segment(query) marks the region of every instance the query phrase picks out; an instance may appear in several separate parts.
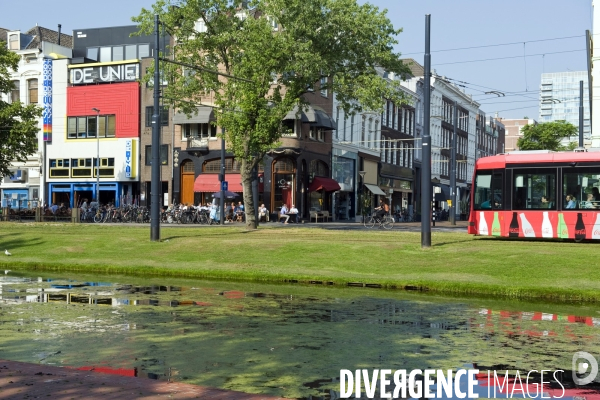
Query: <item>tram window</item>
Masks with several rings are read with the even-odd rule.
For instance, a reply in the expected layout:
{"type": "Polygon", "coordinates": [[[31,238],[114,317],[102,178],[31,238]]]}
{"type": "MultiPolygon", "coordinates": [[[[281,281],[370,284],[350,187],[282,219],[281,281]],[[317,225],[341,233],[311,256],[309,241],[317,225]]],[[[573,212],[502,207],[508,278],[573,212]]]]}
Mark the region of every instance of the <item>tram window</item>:
{"type": "Polygon", "coordinates": [[[600,208],[600,196],[599,192],[600,184],[600,168],[596,167],[578,168],[576,172],[571,172],[573,169],[567,169],[563,176],[563,190],[562,194],[563,200],[563,209],[585,209],[600,208]],[[570,196],[570,201],[566,200],[566,196],[570,196]]]}
{"type": "Polygon", "coordinates": [[[521,172],[517,170],[513,173],[513,210],[538,209],[552,209],[556,210],[556,174],[555,170],[547,170],[549,171],[540,170],[533,173],[525,171],[521,172]]]}
{"type": "Polygon", "coordinates": [[[482,172],[477,174],[475,181],[475,187],[473,208],[476,210],[495,209],[503,209],[503,195],[502,191],[503,185],[503,175],[499,173],[482,172]]]}

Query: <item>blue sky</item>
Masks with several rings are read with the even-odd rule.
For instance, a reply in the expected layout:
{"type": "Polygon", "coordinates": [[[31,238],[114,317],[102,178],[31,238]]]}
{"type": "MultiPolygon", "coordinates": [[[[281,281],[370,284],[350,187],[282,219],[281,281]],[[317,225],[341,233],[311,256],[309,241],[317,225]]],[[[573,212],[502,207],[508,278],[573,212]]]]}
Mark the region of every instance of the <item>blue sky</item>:
{"type": "MultiPolygon", "coordinates": [[[[586,69],[585,30],[592,30],[592,0],[505,0],[501,1],[483,0],[369,0],[376,6],[388,9],[388,15],[395,27],[404,29],[398,38],[397,51],[422,63],[423,59],[426,14],[431,14],[431,34],[432,68],[440,75],[459,81],[488,114],[496,112],[503,118],[521,118],[525,116],[538,119],[538,104],[540,77],[543,72],[581,71],[586,69]],[[491,90],[501,91],[507,95],[501,98],[484,93],[491,90]]],[[[18,3],[0,0],[0,28],[27,30],[37,24],[54,30],[60,22],[64,33],[72,33],[72,29],[127,25],[131,24],[130,17],[138,14],[142,7],[150,8],[152,0],[105,0],[98,2],[66,0],[28,0],[26,13],[18,3]]]]}

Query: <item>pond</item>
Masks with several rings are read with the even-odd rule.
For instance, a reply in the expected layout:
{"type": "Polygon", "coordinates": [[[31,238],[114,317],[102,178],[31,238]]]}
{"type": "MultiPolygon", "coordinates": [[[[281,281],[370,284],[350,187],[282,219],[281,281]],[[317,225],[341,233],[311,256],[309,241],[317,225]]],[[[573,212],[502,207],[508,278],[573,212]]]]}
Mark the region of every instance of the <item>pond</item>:
{"type": "MultiPolygon", "coordinates": [[[[262,393],[300,399],[337,399],[340,394],[340,370],[375,369],[454,369],[477,367],[480,371],[495,370],[502,371],[563,370],[564,387],[573,388],[571,375],[574,353],[584,351],[600,357],[600,305],[531,303],[442,297],[424,294],[363,288],[338,288],[319,285],[267,285],[250,283],[165,279],[146,279],[118,276],[84,276],[7,271],[0,279],[0,358],[19,361],[95,370],[108,373],[177,381],[252,393],[262,393]]],[[[587,387],[594,397],[600,395],[600,378],[587,387]]]]}

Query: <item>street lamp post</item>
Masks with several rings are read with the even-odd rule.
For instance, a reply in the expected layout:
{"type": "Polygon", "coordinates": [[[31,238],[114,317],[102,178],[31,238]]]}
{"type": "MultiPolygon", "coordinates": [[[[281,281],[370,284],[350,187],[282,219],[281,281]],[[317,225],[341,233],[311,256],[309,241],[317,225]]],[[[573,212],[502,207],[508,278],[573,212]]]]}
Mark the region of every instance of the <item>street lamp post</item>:
{"type": "Polygon", "coordinates": [[[100,110],[97,108],[92,108],[92,110],[96,112],[97,116],[96,125],[97,150],[96,169],[96,198],[95,198],[98,205],[100,204],[99,199],[99,169],[100,165],[99,150],[99,118],[100,110]]]}

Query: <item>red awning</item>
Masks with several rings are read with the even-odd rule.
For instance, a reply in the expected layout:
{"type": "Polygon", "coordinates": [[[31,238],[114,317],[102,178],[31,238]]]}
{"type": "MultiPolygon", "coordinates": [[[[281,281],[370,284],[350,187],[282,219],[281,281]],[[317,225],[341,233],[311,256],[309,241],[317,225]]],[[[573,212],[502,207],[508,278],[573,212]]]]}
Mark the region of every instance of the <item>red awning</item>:
{"type": "MultiPolygon", "coordinates": [[[[194,186],[194,192],[208,192],[212,193],[220,191],[221,187],[219,179],[219,174],[201,174],[195,179],[194,186]]],[[[236,192],[240,193],[243,192],[243,189],[241,181],[241,174],[226,174],[225,179],[228,183],[228,190],[232,192],[236,192]]]]}
{"type": "Polygon", "coordinates": [[[339,191],[341,188],[339,184],[334,180],[330,178],[322,177],[315,177],[310,185],[308,190],[309,192],[318,191],[322,190],[326,192],[339,191]]]}

